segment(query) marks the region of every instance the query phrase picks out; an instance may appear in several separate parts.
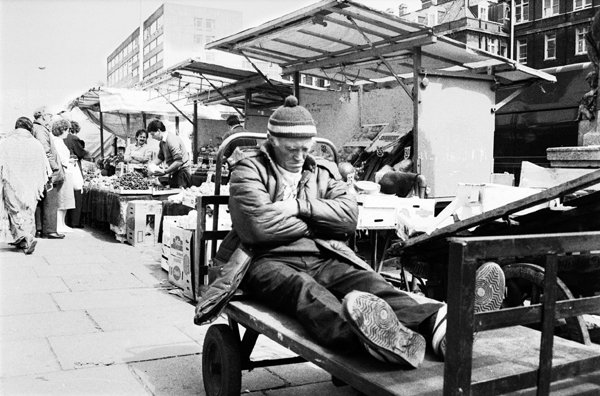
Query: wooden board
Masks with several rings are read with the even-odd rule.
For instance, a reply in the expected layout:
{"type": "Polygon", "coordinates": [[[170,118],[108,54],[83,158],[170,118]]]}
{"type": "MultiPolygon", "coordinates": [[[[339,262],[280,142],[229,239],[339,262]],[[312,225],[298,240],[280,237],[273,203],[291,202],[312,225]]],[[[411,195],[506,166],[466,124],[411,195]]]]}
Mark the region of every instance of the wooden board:
{"type": "MultiPolygon", "coordinates": [[[[444,364],[429,352],[420,368],[412,370],[407,370],[391,365],[379,362],[365,352],[355,354],[335,352],[316,344],[298,322],[292,318],[273,311],[253,301],[231,301],[225,311],[228,316],[243,325],[255,330],[317,365],[358,390],[369,395],[441,395],[443,387],[444,364]]],[[[474,383],[528,372],[538,367],[540,332],[521,326],[480,332],[475,336],[472,379],[474,383]]],[[[553,365],[559,365],[586,358],[597,358],[600,366],[600,347],[596,346],[591,347],[555,337],[553,365]]]]}
{"type": "Polygon", "coordinates": [[[404,241],[394,246],[390,250],[389,254],[395,254],[394,250],[401,248],[406,248],[436,239],[444,238],[452,235],[460,231],[474,227],[512,214],[562,196],[569,194],[600,182],[600,169],[559,185],[549,188],[541,192],[518,200],[497,208],[452,224],[435,230],[430,234],[424,234],[404,241]]]}

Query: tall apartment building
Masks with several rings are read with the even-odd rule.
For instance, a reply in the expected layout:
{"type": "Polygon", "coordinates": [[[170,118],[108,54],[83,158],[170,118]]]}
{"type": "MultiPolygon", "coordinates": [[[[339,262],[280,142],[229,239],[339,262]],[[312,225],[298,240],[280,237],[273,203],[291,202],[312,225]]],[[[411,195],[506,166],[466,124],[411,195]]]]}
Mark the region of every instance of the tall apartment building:
{"type": "Polygon", "coordinates": [[[204,49],[205,44],[216,39],[239,31],[242,26],[242,13],[238,11],[165,3],[154,12],[119,45],[107,58],[107,85],[113,87],[130,87],[142,81],[155,77],[167,68],[188,58],[192,58],[211,63],[217,63],[233,67],[249,69],[246,60],[220,51],[204,49]]]}
{"type": "Polygon", "coordinates": [[[524,64],[537,69],[541,69],[584,62],[588,61],[585,38],[594,15],[598,10],[600,3],[593,4],[593,0],[514,0],[515,4],[514,17],[515,23],[514,27],[515,59],[524,64]]]}
{"type": "Polygon", "coordinates": [[[482,49],[492,53],[507,56],[509,44],[508,13],[508,5],[492,0],[422,0],[422,9],[409,13],[405,12],[407,6],[400,4],[399,9],[400,17],[406,20],[419,23],[431,27],[436,34],[443,35],[466,44],[472,47],[482,49]]]}

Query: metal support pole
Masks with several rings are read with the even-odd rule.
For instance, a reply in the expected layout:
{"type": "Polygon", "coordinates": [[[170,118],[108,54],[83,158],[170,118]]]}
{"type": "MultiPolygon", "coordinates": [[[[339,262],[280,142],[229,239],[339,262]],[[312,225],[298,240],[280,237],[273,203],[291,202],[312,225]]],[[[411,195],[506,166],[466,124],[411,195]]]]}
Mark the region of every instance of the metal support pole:
{"type": "Polygon", "coordinates": [[[103,115],[102,111],[99,112],[100,128],[100,146],[101,158],[104,159],[104,130],[103,119],[103,115]]]}
{"type": "Polygon", "coordinates": [[[299,70],[293,73],[294,91],[294,95],[298,100],[299,105],[300,103],[300,82],[301,78],[299,70]]]}
{"type": "MultiPolygon", "coordinates": [[[[244,106],[244,112],[246,116],[249,114],[250,105],[252,98],[252,93],[250,89],[246,89],[245,93],[244,106]]],[[[246,128],[246,118],[245,118],[243,123],[243,127],[246,128]]]]}
{"type": "Polygon", "coordinates": [[[509,19],[510,27],[509,39],[510,45],[510,51],[509,58],[515,60],[515,49],[514,30],[514,26],[515,16],[514,18],[515,7],[514,0],[511,0],[510,3],[510,21],[509,19]]]}
{"type": "Polygon", "coordinates": [[[421,57],[422,55],[420,46],[413,49],[413,87],[412,91],[413,107],[413,142],[412,149],[413,171],[419,174],[422,172],[419,156],[419,120],[420,96],[420,79],[419,72],[421,68],[421,57]]]}
{"type": "Polygon", "coordinates": [[[198,150],[198,101],[194,99],[193,104],[193,114],[194,112],[193,119],[193,138],[192,143],[193,159],[193,163],[197,164],[198,150]]]}

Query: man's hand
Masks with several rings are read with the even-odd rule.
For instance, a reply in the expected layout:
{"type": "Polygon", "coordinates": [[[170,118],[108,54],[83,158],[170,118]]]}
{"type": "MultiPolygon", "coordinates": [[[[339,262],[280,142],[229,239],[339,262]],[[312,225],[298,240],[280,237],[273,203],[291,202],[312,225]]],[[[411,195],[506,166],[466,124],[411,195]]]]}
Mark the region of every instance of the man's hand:
{"type": "Polygon", "coordinates": [[[274,202],[273,205],[276,209],[280,210],[284,216],[288,217],[297,216],[299,212],[298,205],[296,199],[286,199],[288,200],[274,202]]]}
{"type": "Polygon", "coordinates": [[[164,170],[159,169],[152,172],[153,177],[154,176],[162,176],[166,174],[164,170]]]}

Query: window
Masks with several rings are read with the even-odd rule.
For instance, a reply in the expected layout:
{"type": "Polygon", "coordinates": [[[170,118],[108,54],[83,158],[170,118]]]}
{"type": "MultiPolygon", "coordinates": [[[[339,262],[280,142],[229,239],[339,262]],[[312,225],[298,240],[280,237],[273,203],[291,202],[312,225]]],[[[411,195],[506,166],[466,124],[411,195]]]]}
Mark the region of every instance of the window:
{"type": "Polygon", "coordinates": [[[575,55],[582,55],[587,53],[586,43],[585,36],[586,35],[588,31],[588,27],[580,27],[582,28],[577,28],[575,34],[575,55]]]}
{"type": "Polygon", "coordinates": [[[427,17],[427,26],[432,27],[436,25],[436,14],[428,14],[427,17]]]}
{"type": "Polygon", "coordinates": [[[194,37],[194,43],[202,45],[203,43],[203,35],[201,34],[195,34],[194,37]]]}
{"type": "Polygon", "coordinates": [[[215,27],[215,20],[213,19],[206,19],[206,30],[213,30],[215,27]]]}
{"type": "Polygon", "coordinates": [[[506,44],[501,42],[500,45],[500,52],[499,54],[504,57],[507,57],[507,48],[506,44]]]}
{"type": "Polygon", "coordinates": [[[437,13],[437,19],[438,23],[441,23],[443,20],[445,13],[446,12],[442,10],[438,10],[437,13]]]}
{"type": "Polygon", "coordinates": [[[529,0],[515,0],[515,23],[518,23],[525,22],[529,21],[529,0]]]}
{"type": "Polygon", "coordinates": [[[194,18],[194,27],[196,31],[201,31],[203,28],[203,19],[201,18],[194,18]]]}
{"type": "Polygon", "coordinates": [[[487,21],[488,19],[488,5],[484,3],[480,3],[478,7],[478,19],[487,21]]]}
{"type": "Polygon", "coordinates": [[[559,0],[544,0],[543,4],[543,16],[544,18],[553,16],[558,14],[559,12],[559,0]]]}
{"type": "Polygon", "coordinates": [[[556,59],[556,37],[555,33],[550,33],[552,34],[546,34],[545,37],[545,44],[544,48],[545,60],[549,60],[556,59]]]}
{"type": "Polygon", "coordinates": [[[215,40],[215,36],[206,36],[206,43],[209,43],[215,40]]]}
{"type": "Polygon", "coordinates": [[[487,51],[491,53],[496,54],[498,53],[497,40],[498,39],[492,38],[487,38],[487,51]]]}
{"type": "Polygon", "coordinates": [[[426,24],[427,20],[425,16],[418,16],[418,23],[422,24],[426,24]]]}
{"type": "Polygon", "coordinates": [[[518,62],[525,64],[527,63],[527,41],[525,40],[517,40],[517,54],[516,58],[518,62]]]}
{"type": "Polygon", "coordinates": [[[574,11],[582,9],[591,7],[592,5],[592,0],[574,0],[573,7],[573,9],[574,11]]]}

